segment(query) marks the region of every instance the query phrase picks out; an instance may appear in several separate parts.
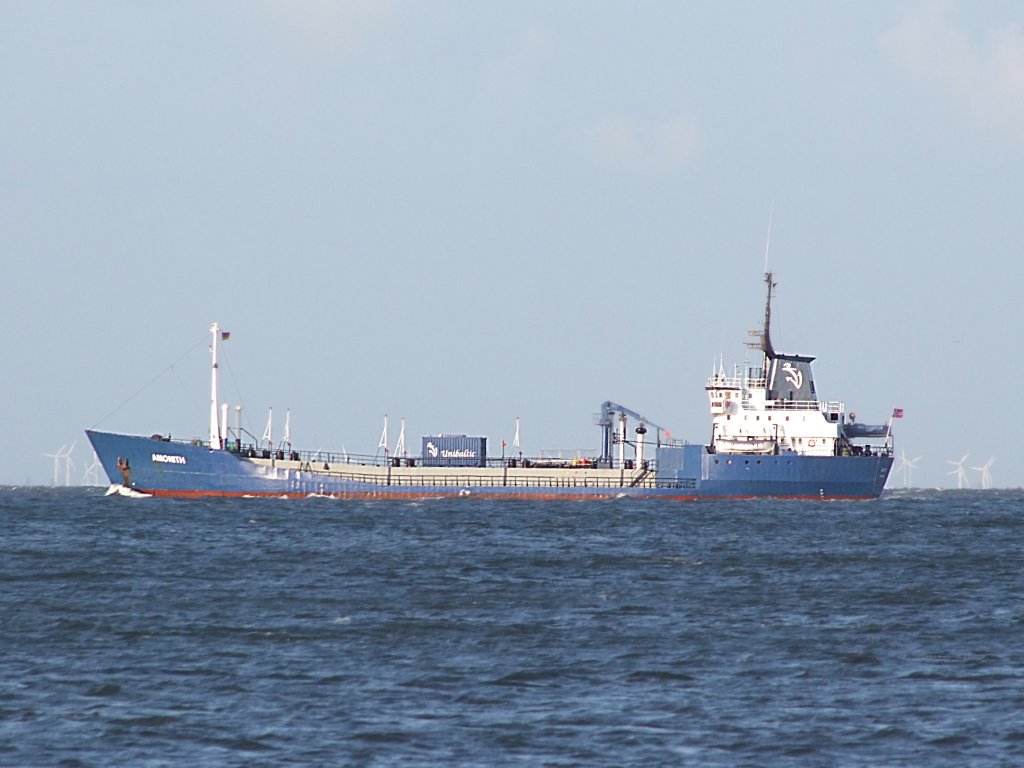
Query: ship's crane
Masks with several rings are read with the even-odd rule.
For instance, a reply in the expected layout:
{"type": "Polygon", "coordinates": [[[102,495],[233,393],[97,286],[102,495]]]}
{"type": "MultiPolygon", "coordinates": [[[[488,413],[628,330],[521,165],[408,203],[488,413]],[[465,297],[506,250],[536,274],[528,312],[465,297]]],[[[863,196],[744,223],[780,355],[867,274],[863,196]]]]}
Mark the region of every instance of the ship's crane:
{"type": "MultiPolygon", "coordinates": [[[[653,427],[657,432],[656,445],[661,446],[661,433],[667,430],[644,416],[622,405],[606,400],[601,406],[601,413],[596,423],[602,428],[602,453],[600,459],[600,466],[611,466],[612,456],[613,433],[616,416],[623,417],[631,417],[639,422],[638,430],[642,428],[646,433],[646,426],[653,427]]],[[[622,440],[627,439],[623,433],[622,440]]]]}

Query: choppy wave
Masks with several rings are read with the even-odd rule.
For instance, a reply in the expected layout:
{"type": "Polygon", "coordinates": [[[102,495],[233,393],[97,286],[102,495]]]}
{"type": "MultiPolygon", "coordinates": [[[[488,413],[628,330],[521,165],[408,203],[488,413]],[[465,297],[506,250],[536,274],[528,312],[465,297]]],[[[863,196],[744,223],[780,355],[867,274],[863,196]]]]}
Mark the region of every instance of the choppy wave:
{"type": "Polygon", "coordinates": [[[1023,491],[892,491],[877,502],[539,502],[460,499],[393,502],[150,499],[142,507],[96,490],[7,489],[0,497],[0,765],[204,764],[623,765],[1009,765],[1024,762],[1019,693],[1024,677],[1020,584],[1023,491]]]}

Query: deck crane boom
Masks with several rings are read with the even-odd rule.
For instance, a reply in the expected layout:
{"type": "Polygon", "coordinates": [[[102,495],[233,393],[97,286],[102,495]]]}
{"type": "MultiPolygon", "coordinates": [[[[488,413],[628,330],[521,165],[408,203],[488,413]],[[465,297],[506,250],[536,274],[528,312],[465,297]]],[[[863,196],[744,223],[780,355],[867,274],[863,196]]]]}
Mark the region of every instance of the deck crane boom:
{"type": "Polygon", "coordinates": [[[661,433],[667,430],[644,416],[622,405],[606,400],[601,406],[600,416],[597,423],[602,429],[602,453],[600,459],[600,466],[611,466],[612,455],[613,433],[615,421],[614,417],[618,414],[630,417],[636,420],[642,425],[646,425],[655,428],[657,432],[656,445],[661,445],[661,433]]]}

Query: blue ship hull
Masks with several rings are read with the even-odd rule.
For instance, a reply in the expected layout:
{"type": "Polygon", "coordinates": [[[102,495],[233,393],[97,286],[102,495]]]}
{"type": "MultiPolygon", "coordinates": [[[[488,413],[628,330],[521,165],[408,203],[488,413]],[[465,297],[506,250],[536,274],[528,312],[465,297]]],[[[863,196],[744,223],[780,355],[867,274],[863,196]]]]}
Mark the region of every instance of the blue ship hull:
{"type": "Polygon", "coordinates": [[[450,496],[469,496],[541,499],[589,499],[631,497],[688,500],[715,498],[871,499],[880,496],[892,465],[892,455],[824,456],[715,454],[700,444],[657,448],[654,471],[637,475],[622,471],[568,468],[536,475],[499,466],[481,470],[446,469],[442,472],[345,463],[327,468],[319,461],[262,461],[200,444],[178,443],[155,438],[86,431],[110,482],[145,494],[176,497],[228,496],[302,497],[319,494],[343,498],[416,498],[450,496]]]}
{"type": "MultiPolygon", "coordinates": [[[[779,354],[771,343],[770,327],[773,275],[768,271],[764,327],[758,345],[764,353],[763,364],[725,373],[722,363],[705,384],[713,423],[709,445],[690,445],[668,440],[668,430],[631,409],[606,400],[597,423],[603,429],[600,455],[569,460],[515,457],[496,459],[487,457],[487,437],[446,434],[423,436],[422,456],[408,459],[404,450],[404,426],[393,456],[388,456],[386,416],[382,440],[384,463],[373,457],[295,452],[286,436],[271,455],[271,417],[263,439],[243,446],[243,430],[227,428],[227,406],[218,397],[218,344],[230,335],[211,324],[211,402],[209,442],[176,443],[157,435],[146,437],[86,431],[110,481],[127,492],[180,497],[221,496],[287,496],[325,495],[342,498],[416,498],[465,495],[540,499],[640,497],[686,500],[721,498],[868,499],[880,496],[893,463],[891,425],[861,425],[840,401],[822,401],[817,395],[811,370],[812,356],[779,354]],[[631,434],[626,425],[630,417],[639,423],[631,434]],[[882,440],[874,446],[857,441],[882,440]]],[[[892,418],[901,418],[904,410],[896,408],[892,418]]],[[[518,418],[513,446],[518,447],[518,418]]]]}

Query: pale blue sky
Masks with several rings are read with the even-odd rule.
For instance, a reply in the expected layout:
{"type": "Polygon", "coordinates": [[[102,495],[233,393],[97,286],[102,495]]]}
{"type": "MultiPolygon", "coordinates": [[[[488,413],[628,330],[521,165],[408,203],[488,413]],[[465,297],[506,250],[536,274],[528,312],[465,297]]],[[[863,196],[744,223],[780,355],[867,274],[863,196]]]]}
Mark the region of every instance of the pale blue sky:
{"type": "Polygon", "coordinates": [[[1024,485],[1009,382],[1020,372],[1015,343],[1024,240],[1024,34],[1018,2],[509,2],[0,2],[0,247],[3,259],[2,318],[8,350],[3,402],[7,444],[0,483],[51,482],[53,462],[41,454],[78,440],[76,481],[87,459],[83,428],[202,437],[208,428],[206,330],[213,319],[232,332],[223,395],[246,406],[250,428],[260,435],[268,407],[292,409],[292,438],[300,447],[373,452],[385,413],[406,418],[409,444],[434,431],[486,434],[496,448],[521,416],[524,450],[597,448],[593,414],[606,398],[629,405],[696,443],[709,437],[704,381],[716,357],[742,362],[747,331],[760,321],[767,212],[775,205],[770,258],[779,283],[773,338],[780,350],[815,355],[819,395],[844,402],[864,420],[881,420],[901,405],[896,444],[921,459],[915,485],[954,486],[946,461],[970,452],[970,466],[994,456],[996,485],[1024,485]],[[198,341],[199,345],[163,376],[157,376],[198,341]]]}

